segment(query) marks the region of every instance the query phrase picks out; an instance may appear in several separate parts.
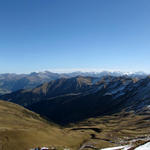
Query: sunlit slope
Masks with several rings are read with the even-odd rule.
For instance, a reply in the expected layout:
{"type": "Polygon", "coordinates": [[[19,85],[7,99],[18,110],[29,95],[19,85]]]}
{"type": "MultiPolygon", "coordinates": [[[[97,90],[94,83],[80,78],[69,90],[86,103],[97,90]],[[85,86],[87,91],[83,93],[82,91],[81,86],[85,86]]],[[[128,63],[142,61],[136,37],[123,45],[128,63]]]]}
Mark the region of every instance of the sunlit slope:
{"type": "Polygon", "coordinates": [[[70,133],[75,132],[76,134],[78,133],[82,134],[80,133],[88,134],[88,139],[81,145],[91,145],[99,149],[102,148],[114,146],[133,144],[134,145],[139,145],[141,144],[143,140],[148,141],[149,141],[150,131],[150,120],[149,113],[143,114],[135,114],[132,112],[122,112],[109,116],[103,116],[94,118],[90,118],[81,122],[74,124],[70,127],[70,131],[68,127],[68,129],[70,133]]]}
{"type": "Polygon", "coordinates": [[[33,147],[42,146],[47,146],[66,147],[70,147],[74,149],[74,148],[79,147],[80,143],[82,143],[82,141],[86,135],[76,134],[67,134],[65,130],[59,128],[57,125],[53,124],[47,122],[43,119],[37,114],[30,111],[18,105],[9,102],[1,101],[0,99],[0,150],[26,150],[33,147]]]}
{"type": "Polygon", "coordinates": [[[85,145],[89,145],[93,146],[97,148],[102,148],[106,147],[117,146],[121,144],[128,144],[134,139],[142,137],[146,138],[150,133],[150,128],[149,126],[150,122],[149,116],[149,112],[145,112],[140,114],[135,114],[132,112],[127,112],[129,113],[123,112],[119,113],[109,116],[104,116],[93,118],[88,119],[62,128],[41,118],[39,115],[24,108],[18,105],[8,102],[4,101],[0,101],[0,150],[26,150],[30,148],[41,146],[46,146],[50,147],[53,146],[58,149],[62,149],[65,147],[75,150],[79,149],[85,145]]]}

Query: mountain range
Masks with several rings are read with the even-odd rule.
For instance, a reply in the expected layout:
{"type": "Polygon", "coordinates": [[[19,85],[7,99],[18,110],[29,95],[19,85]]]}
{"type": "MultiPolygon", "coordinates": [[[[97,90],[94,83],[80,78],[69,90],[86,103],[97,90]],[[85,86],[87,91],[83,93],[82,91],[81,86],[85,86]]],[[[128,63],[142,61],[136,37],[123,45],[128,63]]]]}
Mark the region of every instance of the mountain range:
{"type": "Polygon", "coordinates": [[[13,92],[22,89],[28,89],[33,88],[39,85],[49,81],[54,80],[61,78],[68,78],[78,76],[85,76],[83,77],[90,76],[95,77],[112,76],[124,76],[124,75],[132,77],[137,77],[142,78],[146,76],[146,74],[142,72],[133,73],[113,72],[108,71],[96,72],[83,72],[77,71],[79,72],[65,73],[54,73],[49,71],[46,71],[42,72],[33,72],[29,74],[18,74],[10,73],[0,74],[0,95],[13,92]]]}
{"type": "Polygon", "coordinates": [[[127,76],[117,77],[111,76],[99,77],[101,78],[94,77],[90,77],[76,76],[78,77],[66,78],[62,78],[45,83],[32,89],[22,90],[17,91],[9,94],[3,95],[0,98],[23,106],[29,109],[38,113],[52,121],[61,124],[65,124],[80,121],[92,117],[96,117],[98,116],[112,114],[124,111],[128,112],[133,111],[136,113],[142,113],[149,110],[150,102],[150,78],[148,75],[145,79],[136,78],[132,78],[127,76]]]}
{"type": "MultiPolygon", "coordinates": [[[[0,101],[0,114],[1,112],[0,121],[1,121],[0,128],[0,135],[1,133],[0,142],[3,150],[20,149],[27,149],[40,146],[48,146],[57,149],[64,149],[68,147],[74,150],[84,150],[88,148],[90,149],[103,148],[111,146],[117,146],[121,144],[133,144],[133,146],[142,144],[144,140],[148,141],[150,133],[149,122],[150,124],[150,76],[142,75],[123,75],[117,76],[106,74],[108,75],[96,76],[78,75],[55,74],[50,80],[46,80],[35,87],[31,88],[26,87],[26,88],[17,90],[13,92],[1,95],[0,98],[4,101],[0,101]],[[60,75],[55,79],[55,75],[60,75]]],[[[35,76],[39,79],[39,73],[32,73],[32,76],[30,73],[30,78],[35,76]]],[[[10,78],[8,74],[6,78],[10,78]]],[[[36,78],[34,81],[38,81],[36,78]]]]}

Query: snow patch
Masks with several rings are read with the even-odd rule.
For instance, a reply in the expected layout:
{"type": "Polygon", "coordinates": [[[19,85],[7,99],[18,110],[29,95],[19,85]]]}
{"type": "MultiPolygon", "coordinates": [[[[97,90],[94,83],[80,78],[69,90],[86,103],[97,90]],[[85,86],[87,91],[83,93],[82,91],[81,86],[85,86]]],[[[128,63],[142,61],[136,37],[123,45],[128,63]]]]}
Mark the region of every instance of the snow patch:
{"type": "Polygon", "coordinates": [[[108,148],[100,149],[103,150],[121,150],[119,149],[124,150],[128,150],[132,147],[129,145],[124,145],[126,146],[121,146],[108,148]]]}
{"type": "Polygon", "coordinates": [[[42,147],[41,150],[45,150],[48,149],[46,150],[50,149],[46,147],[42,147]]]}
{"type": "Polygon", "coordinates": [[[115,94],[122,91],[127,87],[125,86],[121,86],[111,91],[112,94],[115,94]]]}
{"type": "Polygon", "coordinates": [[[145,144],[134,149],[137,150],[150,150],[150,142],[149,142],[145,144]]]}

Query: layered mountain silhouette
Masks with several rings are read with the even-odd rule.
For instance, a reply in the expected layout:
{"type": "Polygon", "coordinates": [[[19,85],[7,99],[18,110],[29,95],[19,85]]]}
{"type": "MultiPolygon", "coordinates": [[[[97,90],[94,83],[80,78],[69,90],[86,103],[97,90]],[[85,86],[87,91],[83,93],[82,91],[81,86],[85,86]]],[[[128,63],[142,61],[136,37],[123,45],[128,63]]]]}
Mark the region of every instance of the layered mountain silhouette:
{"type": "Polygon", "coordinates": [[[45,72],[41,72],[37,73],[35,72],[28,74],[0,74],[0,94],[4,94],[8,93],[22,89],[26,89],[33,88],[45,82],[50,82],[48,81],[54,80],[60,77],[59,76],[57,73],[52,73],[47,71],[45,72]]]}
{"type": "Polygon", "coordinates": [[[13,92],[22,89],[29,89],[34,88],[39,85],[49,81],[58,79],[63,78],[67,78],[79,76],[85,76],[83,77],[90,76],[95,77],[112,76],[120,76],[127,75],[131,77],[138,77],[142,78],[146,76],[147,75],[141,72],[131,74],[119,72],[111,72],[107,71],[97,72],[81,72],[63,73],[55,73],[48,71],[44,71],[46,72],[33,72],[29,74],[11,74],[5,73],[7,74],[0,74],[0,95],[13,92]]]}
{"type": "Polygon", "coordinates": [[[38,113],[46,118],[62,125],[69,124],[67,123],[72,123],[84,120],[91,117],[96,117],[118,113],[123,111],[128,112],[134,111],[132,112],[139,114],[145,114],[149,113],[150,107],[150,77],[142,78],[136,78],[125,76],[118,77],[110,76],[106,76],[98,78],[99,77],[88,77],[79,76],[71,78],[62,78],[45,83],[35,88],[26,90],[21,90],[8,94],[1,96],[1,100],[2,99],[19,104],[33,111],[38,113]]]}

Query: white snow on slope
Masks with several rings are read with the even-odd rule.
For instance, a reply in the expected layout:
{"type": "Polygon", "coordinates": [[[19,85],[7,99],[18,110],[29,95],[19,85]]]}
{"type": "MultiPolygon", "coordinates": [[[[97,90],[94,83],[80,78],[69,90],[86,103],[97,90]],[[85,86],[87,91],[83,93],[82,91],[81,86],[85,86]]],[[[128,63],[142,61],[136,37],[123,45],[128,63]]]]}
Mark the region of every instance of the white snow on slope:
{"type": "Polygon", "coordinates": [[[150,150],[150,142],[149,142],[145,144],[134,149],[137,150],[150,150]]]}
{"type": "Polygon", "coordinates": [[[124,145],[126,146],[121,146],[108,148],[100,149],[103,150],[128,150],[132,147],[129,145],[124,145]]]}
{"type": "Polygon", "coordinates": [[[119,87],[112,90],[111,91],[112,94],[115,94],[122,91],[127,87],[123,85],[119,87]]]}

